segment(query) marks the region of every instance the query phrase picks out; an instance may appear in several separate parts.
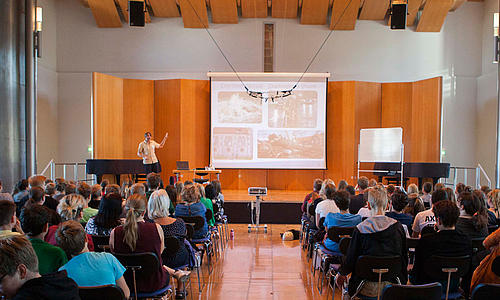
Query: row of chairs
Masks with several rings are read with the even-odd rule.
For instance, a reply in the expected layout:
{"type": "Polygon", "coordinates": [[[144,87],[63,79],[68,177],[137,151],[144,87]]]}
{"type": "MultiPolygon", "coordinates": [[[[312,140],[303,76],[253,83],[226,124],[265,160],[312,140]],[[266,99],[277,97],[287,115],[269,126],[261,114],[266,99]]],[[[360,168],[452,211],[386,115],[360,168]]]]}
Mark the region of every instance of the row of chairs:
{"type": "MultiPolygon", "coordinates": [[[[206,257],[207,272],[209,277],[213,269],[213,259],[218,261],[226,247],[229,237],[227,220],[227,216],[222,216],[220,222],[216,222],[215,226],[209,229],[209,235],[201,239],[194,239],[194,232],[205,225],[205,220],[199,216],[192,216],[190,217],[180,217],[185,221],[187,229],[187,239],[194,245],[201,246],[201,251],[194,250],[195,261],[194,265],[189,265],[181,266],[177,269],[189,268],[197,271],[199,293],[205,285],[202,267],[201,269],[203,256],[206,257]],[[200,283],[203,278],[203,285],[200,283]]],[[[146,298],[160,298],[166,295],[169,299],[173,293],[171,285],[168,285],[157,291],[145,293],[138,291],[136,287],[137,278],[148,278],[157,271],[161,264],[162,259],[157,257],[154,253],[136,253],[132,254],[114,254],[127,270],[125,273],[126,282],[133,283],[133,290],[131,286],[131,299],[146,298]]],[[[107,286],[88,288],[81,288],[80,291],[82,300],[100,298],[104,299],[102,295],[111,295],[105,299],[124,299],[121,289],[113,285],[107,286]],[[116,289],[120,290],[121,294],[116,291],[116,289]]],[[[165,237],[165,249],[161,255],[165,257],[169,257],[178,251],[180,247],[184,247],[176,237],[165,237]]],[[[109,251],[109,236],[99,236],[93,235],[94,248],[96,252],[109,251]]],[[[212,219],[212,211],[207,210],[206,220],[212,219]]],[[[184,295],[186,295],[186,287],[191,286],[190,281],[184,285],[184,295]]]]}

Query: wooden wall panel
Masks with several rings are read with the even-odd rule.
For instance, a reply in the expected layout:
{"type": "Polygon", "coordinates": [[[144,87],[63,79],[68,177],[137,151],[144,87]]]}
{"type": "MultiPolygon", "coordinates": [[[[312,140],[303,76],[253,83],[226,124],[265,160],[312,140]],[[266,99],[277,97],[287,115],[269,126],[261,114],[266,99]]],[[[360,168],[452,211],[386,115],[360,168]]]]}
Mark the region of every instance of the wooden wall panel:
{"type": "Polygon", "coordinates": [[[416,17],[417,14],[423,1],[424,0],[408,0],[408,9],[407,22],[407,26],[412,26],[416,17]]]}
{"type": "Polygon", "coordinates": [[[453,0],[427,0],[426,2],[416,29],[417,32],[439,32],[453,3],[453,0]]]}
{"type": "Polygon", "coordinates": [[[179,0],[179,4],[182,15],[183,23],[185,28],[202,28],[209,27],[207,11],[206,2],[205,0],[190,0],[190,3],[186,0],[179,0]]]}
{"type": "Polygon", "coordinates": [[[441,123],[442,87],[442,76],[415,82],[412,85],[412,120],[411,161],[416,162],[440,162],[441,123]]]}
{"type": "Polygon", "coordinates": [[[181,88],[181,79],[175,79],[173,80],[159,80],[155,81],[154,88],[155,101],[154,106],[155,116],[154,121],[155,125],[155,134],[162,137],[168,132],[169,136],[163,149],[159,149],[156,153],[162,165],[162,175],[164,182],[168,182],[168,177],[172,174],[172,170],[176,169],[176,161],[180,160],[180,145],[182,132],[181,131],[180,118],[181,104],[180,100],[181,88]]]}
{"type": "Polygon", "coordinates": [[[242,170],[238,170],[238,176],[237,180],[238,184],[238,190],[246,190],[250,187],[267,187],[268,177],[268,170],[264,170],[258,169],[256,170],[244,169],[242,170]]]}
{"type": "Polygon", "coordinates": [[[301,12],[301,24],[314,25],[322,25],[326,24],[329,6],[329,0],[303,0],[301,12]]]}
{"type": "Polygon", "coordinates": [[[385,0],[365,0],[361,9],[361,14],[360,12],[359,19],[362,20],[383,20],[387,14],[389,9],[390,2],[389,2],[385,0]]]}
{"type": "MultiPolygon", "coordinates": [[[[137,152],[138,145],[144,138],[144,132],[150,132],[155,140],[160,143],[163,137],[162,133],[156,136],[154,130],[154,80],[146,80],[124,79],[123,82],[123,158],[130,159],[139,159],[137,152]]],[[[159,149],[158,152],[165,150],[159,149]]]]}
{"type": "Polygon", "coordinates": [[[93,139],[93,158],[98,159],[118,159],[123,158],[123,79],[108,75],[94,72],[93,75],[93,139]]]}
{"type": "Polygon", "coordinates": [[[297,18],[298,8],[298,0],[273,0],[271,9],[272,11],[272,18],[286,18],[295,19],[297,18]]]}
{"type": "Polygon", "coordinates": [[[405,155],[404,157],[405,161],[410,161],[411,157],[411,145],[412,111],[412,83],[382,83],[382,98],[381,121],[381,127],[403,127],[403,143],[405,146],[405,155]]]}
{"type": "Polygon", "coordinates": [[[354,30],[356,22],[358,15],[360,0],[337,0],[333,2],[332,14],[331,17],[330,29],[341,30],[354,30]]]}
{"type": "Polygon", "coordinates": [[[238,15],[237,4],[235,0],[210,0],[210,4],[212,15],[212,23],[238,23],[238,15]]]}
{"type": "Polygon", "coordinates": [[[241,13],[243,18],[266,18],[268,15],[268,11],[267,0],[241,0],[241,13]]]}
{"type": "Polygon", "coordinates": [[[175,1],[176,0],[149,0],[149,4],[150,4],[152,9],[155,16],[156,17],[180,17],[180,13],[177,5],[175,1]]]}
{"type": "Polygon", "coordinates": [[[114,0],[87,0],[90,7],[95,20],[99,28],[115,28],[122,27],[121,21],[115,4],[114,0]]]}

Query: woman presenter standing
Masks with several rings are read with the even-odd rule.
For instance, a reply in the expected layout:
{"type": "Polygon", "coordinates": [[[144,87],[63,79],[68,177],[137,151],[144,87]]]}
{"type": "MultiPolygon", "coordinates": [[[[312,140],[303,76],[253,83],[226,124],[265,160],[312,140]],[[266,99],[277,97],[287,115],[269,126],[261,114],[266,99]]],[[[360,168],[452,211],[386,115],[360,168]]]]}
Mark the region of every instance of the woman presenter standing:
{"type": "Polygon", "coordinates": [[[139,144],[137,155],[143,159],[143,163],[146,175],[152,172],[159,173],[161,172],[161,166],[156,156],[155,152],[155,148],[162,149],[168,137],[168,133],[165,134],[165,136],[160,144],[153,140],[150,132],[146,132],[144,136],[145,136],[145,140],[139,144]]]}

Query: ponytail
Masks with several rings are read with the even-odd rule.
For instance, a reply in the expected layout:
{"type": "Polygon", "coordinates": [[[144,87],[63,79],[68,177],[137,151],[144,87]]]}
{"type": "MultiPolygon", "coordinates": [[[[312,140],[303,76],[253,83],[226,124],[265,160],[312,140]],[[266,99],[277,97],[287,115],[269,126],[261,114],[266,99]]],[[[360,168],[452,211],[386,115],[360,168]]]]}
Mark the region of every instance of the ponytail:
{"type": "Polygon", "coordinates": [[[476,228],[477,232],[487,225],[488,221],[488,218],[485,206],[483,201],[475,194],[467,192],[462,192],[460,195],[460,204],[464,206],[464,210],[468,215],[472,216],[472,225],[476,228]]]}
{"type": "Polygon", "coordinates": [[[124,226],[123,225],[124,235],[123,242],[129,246],[132,251],[135,251],[137,243],[139,236],[139,230],[137,220],[146,210],[146,200],[145,196],[136,194],[132,195],[127,199],[125,207],[126,213],[126,220],[124,226]]]}
{"type": "Polygon", "coordinates": [[[77,220],[80,216],[83,209],[85,200],[81,195],[75,194],[71,194],[64,197],[61,201],[57,207],[57,211],[61,217],[63,221],[73,220],[77,220]]]}

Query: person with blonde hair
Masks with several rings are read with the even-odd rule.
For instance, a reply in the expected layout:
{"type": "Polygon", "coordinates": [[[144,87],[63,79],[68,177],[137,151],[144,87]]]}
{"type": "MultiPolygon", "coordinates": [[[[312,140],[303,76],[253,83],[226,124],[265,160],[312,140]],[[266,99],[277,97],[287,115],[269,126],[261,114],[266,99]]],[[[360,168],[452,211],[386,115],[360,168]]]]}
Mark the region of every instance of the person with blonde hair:
{"type": "MultiPolygon", "coordinates": [[[[155,254],[158,258],[162,257],[162,253],[164,249],[164,234],[160,224],[145,222],[144,217],[146,212],[147,202],[146,197],[138,194],[129,197],[126,201],[125,208],[126,216],[125,225],[114,228],[111,233],[109,243],[111,252],[124,254],[131,253],[141,253],[150,252],[155,254]]],[[[180,271],[175,271],[163,265],[156,273],[147,278],[138,278],[137,283],[137,289],[144,292],[157,290],[168,284],[170,275],[182,282],[186,282],[188,278],[189,272],[180,271]]],[[[127,284],[131,285],[132,281],[127,284]]]]}
{"type": "Polygon", "coordinates": [[[489,211],[490,211],[494,214],[496,218],[500,218],[500,189],[495,189],[488,193],[488,199],[489,211]]]}
{"type": "Polygon", "coordinates": [[[206,219],[206,207],[200,201],[201,196],[199,191],[197,187],[193,185],[186,185],[182,191],[181,198],[184,203],[178,204],[175,209],[175,217],[190,216],[200,216],[204,219],[205,223],[203,227],[195,231],[194,237],[195,239],[204,238],[208,233],[208,225],[206,219]]]}
{"type": "Polygon", "coordinates": [[[407,194],[417,194],[418,196],[419,192],[419,189],[417,185],[415,184],[410,184],[408,187],[407,194]]]}
{"type": "Polygon", "coordinates": [[[333,185],[333,187],[335,188],[335,192],[336,190],[335,182],[333,180],[329,179],[325,179],[322,183],[322,184],[321,188],[319,192],[319,196],[323,199],[326,199],[326,186],[329,185],[333,185]]]}

